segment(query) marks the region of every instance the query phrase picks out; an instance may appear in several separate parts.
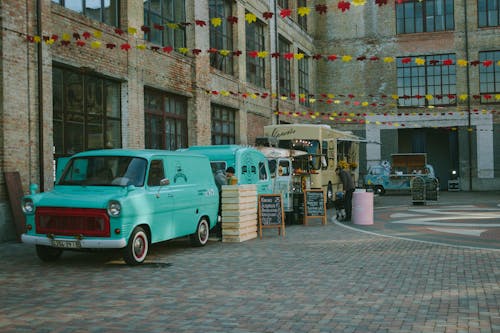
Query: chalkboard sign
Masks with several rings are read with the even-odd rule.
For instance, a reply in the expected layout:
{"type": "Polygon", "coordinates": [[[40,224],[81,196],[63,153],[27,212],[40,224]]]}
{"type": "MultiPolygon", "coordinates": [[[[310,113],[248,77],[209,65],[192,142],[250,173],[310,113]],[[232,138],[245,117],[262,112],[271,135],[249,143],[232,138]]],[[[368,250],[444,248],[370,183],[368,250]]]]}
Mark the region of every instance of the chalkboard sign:
{"type": "Polygon", "coordinates": [[[259,195],[258,200],[258,216],[259,222],[260,238],[262,238],[262,228],[279,228],[279,233],[284,235],[284,210],[282,196],[281,194],[265,194],[263,195],[259,195]],[[281,231],[283,228],[283,233],[281,231]]]}
{"type": "Polygon", "coordinates": [[[308,225],[307,224],[308,218],[322,218],[322,223],[326,225],[326,205],[324,191],[320,189],[316,190],[305,190],[304,194],[305,208],[305,213],[304,224],[308,225]]]}

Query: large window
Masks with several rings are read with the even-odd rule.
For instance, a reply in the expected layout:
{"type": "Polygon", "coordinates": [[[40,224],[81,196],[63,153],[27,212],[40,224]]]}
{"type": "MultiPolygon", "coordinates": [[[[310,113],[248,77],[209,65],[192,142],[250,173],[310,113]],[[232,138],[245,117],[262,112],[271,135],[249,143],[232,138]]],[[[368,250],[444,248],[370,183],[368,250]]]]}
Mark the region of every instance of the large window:
{"type": "MultiPolygon", "coordinates": [[[[299,95],[304,95],[306,99],[299,99],[300,103],[306,106],[309,106],[309,69],[309,56],[303,56],[305,57],[298,61],[298,75],[299,81],[298,83],[299,95]]],[[[299,49],[299,53],[305,53],[299,49]]]]}
{"type": "Polygon", "coordinates": [[[492,65],[488,66],[481,65],[479,68],[479,73],[481,101],[483,103],[498,103],[498,101],[495,97],[495,95],[500,94],[500,66],[496,65],[500,60],[500,51],[489,51],[485,52],[479,52],[479,60],[483,63],[486,61],[492,61],[492,65]]]}
{"type": "Polygon", "coordinates": [[[278,0],[278,5],[282,8],[286,8],[284,9],[288,8],[288,0],[278,0]]]}
{"type": "Polygon", "coordinates": [[[500,0],[478,0],[478,27],[495,27],[500,25],[500,0]]]}
{"type": "MultiPolygon", "coordinates": [[[[233,51],[233,29],[232,24],[227,19],[232,16],[232,8],[231,1],[227,0],[209,0],[209,11],[210,19],[215,18],[221,19],[221,23],[218,27],[210,23],[210,47],[216,49],[217,51],[224,50],[233,51]]],[[[211,66],[220,70],[228,74],[233,74],[233,61],[231,56],[224,56],[218,52],[215,52],[210,54],[210,62],[211,66]]]]}
{"type": "Polygon", "coordinates": [[[175,150],[181,148],[186,148],[188,144],[187,139],[187,102],[185,97],[165,93],[147,88],[144,95],[145,119],[145,148],[158,149],[175,150]]]}
{"type": "MultiPolygon", "coordinates": [[[[247,51],[261,51],[265,50],[264,25],[262,22],[258,21],[249,24],[247,21],[246,26],[246,47],[247,51]]],[[[246,66],[247,74],[247,81],[256,85],[260,87],[265,87],[265,58],[247,56],[247,62],[246,66]]]]}
{"type": "Polygon", "coordinates": [[[120,4],[119,0],[77,0],[79,1],[71,0],[52,0],[52,2],[56,3],[69,9],[82,14],[88,17],[93,19],[107,24],[113,26],[119,26],[119,12],[120,4]]]}
{"type": "Polygon", "coordinates": [[[414,0],[408,0],[401,2],[396,2],[396,10],[397,32],[399,34],[411,33],[428,32],[447,31],[454,30],[454,0],[428,0],[424,1],[414,0]]]}
{"type": "Polygon", "coordinates": [[[164,46],[171,46],[176,49],[180,47],[185,47],[186,43],[186,35],[185,26],[179,23],[186,22],[185,5],[185,0],[151,0],[149,1],[144,1],[144,25],[149,27],[149,31],[145,33],[146,40],[164,46]],[[170,23],[176,24],[174,28],[166,25],[170,23]]]}
{"type": "Polygon", "coordinates": [[[212,104],[212,113],[211,117],[212,127],[212,145],[229,144],[233,144],[236,142],[235,125],[235,110],[221,106],[212,104]]]}
{"type": "Polygon", "coordinates": [[[289,42],[280,35],[278,42],[278,49],[281,56],[280,57],[278,62],[279,70],[279,94],[286,96],[290,95],[291,91],[291,71],[290,60],[285,59],[284,55],[287,53],[290,53],[290,49],[291,47],[289,42]]]}
{"type": "Polygon", "coordinates": [[[121,119],[120,86],[118,82],[94,75],[85,74],[79,71],[57,67],[53,68],[53,135],[56,156],[66,156],[89,149],[116,148],[121,147],[121,119]]]}
{"type": "Polygon", "coordinates": [[[426,56],[397,58],[397,80],[399,101],[398,105],[403,107],[406,106],[447,105],[452,105],[456,104],[456,56],[453,54],[445,54],[441,55],[430,55],[426,56]],[[416,63],[417,58],[421,64],[416,63]]]}
{"type": "MultiPolygon", "coordinates": [[[[303,30],[307,31],[307,15],[302,15],[304,16],[298,15],[297,22],[298,24],[303,30]]],[[[307,1],[305,0],[297,0],[297,8],[304,7],[308,7],[307,1]]]]}

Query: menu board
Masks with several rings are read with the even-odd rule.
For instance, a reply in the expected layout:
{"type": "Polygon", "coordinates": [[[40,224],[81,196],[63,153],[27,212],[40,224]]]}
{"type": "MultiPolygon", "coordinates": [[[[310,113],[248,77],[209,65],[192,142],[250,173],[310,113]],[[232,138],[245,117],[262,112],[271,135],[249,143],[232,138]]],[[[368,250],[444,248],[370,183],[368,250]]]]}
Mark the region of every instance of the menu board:
{"type": "Polygon", "coordinates": [[[282,229],[284,234],[284,210],[282,196],[281,194],[265,194],[263,195],[259,195],[258,200],[258,218],[259,222],[260,238],[262,238],[262,228],[279,228],[280,235],[282,229]]]}
{"type": "Polygon", "coordinates": [[[308,224],[307,223],[308,218],[318,218],[316,217],[322,218],[324,224],[326,224],[326,205],[324,191],[321,189],[314,190],[305,190],[304,194],[304,198],[305,204],[304,203],[305,211],[304,224],[308,224]]]}

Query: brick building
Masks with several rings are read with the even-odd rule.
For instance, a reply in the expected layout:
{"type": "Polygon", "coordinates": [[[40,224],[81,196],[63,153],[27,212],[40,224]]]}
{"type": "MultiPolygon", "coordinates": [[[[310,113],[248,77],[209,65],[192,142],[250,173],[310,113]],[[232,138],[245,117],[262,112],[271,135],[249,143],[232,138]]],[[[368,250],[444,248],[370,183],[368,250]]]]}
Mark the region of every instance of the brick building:
{"type": "Polygon", "coordinates": [[[31,183],[38,183],[45,191],[53,186],[54,160],[83,150],[110,147],[175,149],[196,144],[253,144],[265,125],[278,122],[321,122],[352,131],[370,141],[363,146],[361,169],[385,159],[395,152],[427,152],[441,179],[446,182],[450,168],[459,170],[462,190],[500,189],[499,97],[500,88],[500,44],[499,1],[398,1],[376,2],[371,0],[342,12],[338,1],[274,0],[237,1],[231,0],[164,0],[158,1],[112,0],[101,1],[39,0],[21,1],[5,0],[0,3],[0,128],[0,239],[13,239],[12,217],[3,172],[19,171],[24,192],[31,183]]]}

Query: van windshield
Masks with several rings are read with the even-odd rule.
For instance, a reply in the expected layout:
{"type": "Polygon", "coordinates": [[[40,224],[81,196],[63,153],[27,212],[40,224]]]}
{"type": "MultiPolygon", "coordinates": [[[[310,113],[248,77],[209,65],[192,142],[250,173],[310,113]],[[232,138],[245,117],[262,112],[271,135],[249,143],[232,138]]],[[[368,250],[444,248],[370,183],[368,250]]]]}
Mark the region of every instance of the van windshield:
{"type": "Polygon", "coordinates": [[[63,174],[57,185],[73,185],[96,186],[125,186],[132,185],[139,187],[144,185],[145,174],[147,166],[147,160],[141,158],[125,156],[89,156],[78,158],[72,158],[66,167],[63,174]]]}

